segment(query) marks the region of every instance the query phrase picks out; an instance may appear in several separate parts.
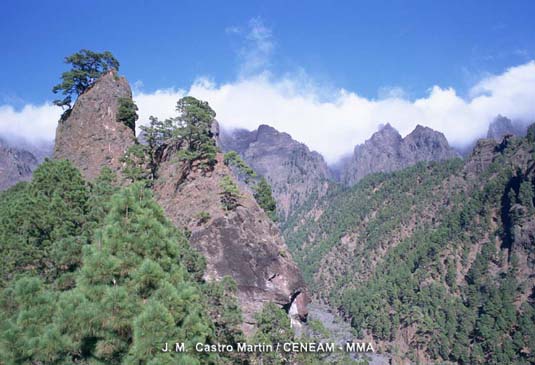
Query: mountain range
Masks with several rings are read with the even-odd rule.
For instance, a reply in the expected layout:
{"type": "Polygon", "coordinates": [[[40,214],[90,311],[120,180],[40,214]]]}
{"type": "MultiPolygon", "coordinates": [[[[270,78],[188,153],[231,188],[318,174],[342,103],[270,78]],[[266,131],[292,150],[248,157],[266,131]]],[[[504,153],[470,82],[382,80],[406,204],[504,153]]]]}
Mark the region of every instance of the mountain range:
{"type": "MultiPolygon", "coordinates": [[[[252,130],[220,130],[215,119],[201,133],[192,126],[177,139],[160,124],[145,129],[142,139],[119,115],[133,96],[128,81],[109,70],[79,96],[71,110],[58,122],[54,150],[0,141],[0,190],[23,182],[0,196],[6,203],[0,237],[16,238],[25,247],[44,234],[38,255],[20,259],[19,245],[5,245],[3,255],[11,261],[1,272],[6,282],[29,269],[50,280],[53,290],[73,290],[74,295],[94,295],[85,287],[98,279],[79,267],[82,257],[95,271],[113,268],[113,261],[101,267],[94,260],[103,241],[116,251],[119,244],[112,240],[125,222],[172,231],[194,249],[182,252],[183,278],[195,278],[198,287],[225,282],[229,278],[234,282],[236,305],[225,291],[211,298],[213,326],[224,332],[230,320],[212,308],[238,308],[241,315],[232,319],[249,338],[265,324],[261,314],[270,302],[290,317],[292,327],[306,331],[311,298],[346,318],[358,337],[375,343],[386,357],[399,364],[444,362],[465,364],[534,363],[535,338],[535,159],[535,126],[528,127],[499,115],[489,126],[488,138],[479,140],[465,158],[450,145],[442,133],[420,125],[403,138],[390,124],[385,124],[336,168],[329,167],[320,154],[267,124],[252,130]],[[242,160],[240,166],[267,180],[276,203],[278,220],[269,215],[260,189],[235,171],[225,157],[233,150],[242,160]],[[40,199],[52,199],[37,206],[64,214],[63,203],[80,219],[71,224],[65,217],[48,221],[30,212],[28,233],[17,228],[27,217],[19,218],[18,194],[27,194],[21,209],[30,209],[40,199]],[[42,176],[37,167],[47,157],[46,168],[65,161],[70,180],[89,192],[63,192],[59,176],[42,176]],[[114,209],[107,204],[108,193],[122,189],[124,195],[116,195],[114,209]],[[142,182],[151,192],[156,206],[150,204],[139,187],[142,182]],[[191,147],[200,140],[203,157],[193,157],[197,151],[191,147]],[[74,263],[61,256],[64,251],[77,257],[74,263]],[[79,248],[80,242],[90,243],[93,251],[79,248]],[[55,225],[70,223],[57,232],[55,225]],[[128,214],[140,214],[139,222],[128,214]],[[71,205],[83,200],[80,209],[71,205]]],[[[147,274],[146,291],[163,275],[150,263],[137,268],[131,280],[147,274]]],[[[86,340],[102,343],[82,351],[97,355],[109,346],[110,353],[121,354],[120,346],[87,336],[86,340]]],[[[172,265],[158,250],[150,253],[165,267],[172,265]]],[[[123,243],[129,244],[129,234],[143,236],[144,229],[124,233],[123,243]]],[[[203,103],[194,105],[209,115],[211,109],[203,103]]],[[[113,291],[115,278],[101,284],[113,291]]],[[[131,246],[125,255],[136,252],[137,246],[131,246]]],[[[131,267],[117,268],[117,275],[131,267]]]]}

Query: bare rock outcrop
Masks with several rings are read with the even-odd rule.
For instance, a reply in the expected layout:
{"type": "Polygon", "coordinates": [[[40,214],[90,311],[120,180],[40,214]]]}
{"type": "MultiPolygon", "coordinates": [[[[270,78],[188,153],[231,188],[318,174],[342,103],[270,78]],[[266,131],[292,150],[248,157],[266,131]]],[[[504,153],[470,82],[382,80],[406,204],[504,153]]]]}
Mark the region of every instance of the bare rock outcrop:
{"type": "Polygon", "coordinates": [[[257,130],[249,131],[242,129],[224,133],[220,135],[222,150],[227,151],[234,150],[242,157],[247,164],[251,166],[256,173],[266,178],[272,187],[273,195],[277,203],[277,208],[280,216],[284,220],[314,194],[321,194],[326,188],[327,182],[332,179],[331,173],[323,158],[319,153],[309,150],[307,146],[294,140],[289,134],[280,132],[268,125],[260,125],[257,130]]]}
{"type": "Polygon", "coordinates": [[[455,150],[449,146],[448,142],[443,134],[430,128],[419,125],[408,135],[404,139],[390,124],[386,124],[378,132],[374,133],[370,139],[366,140],[364,144],[356,146],[352,157],[342,169],[341,179],[344,184],[349,186],[353,185],[366,176],[373,173],[397,171],[422,161],[436,161],[454,158],[459,156],[455,150]]]}
{"type": "Polygon", "coordinates": [[[102,167],[107,166],[118,172],[121,166],[120,159],[129,147],[135,143],[135,131],[117,120],[119,99],[125,97],[130,99],[132,95],[130,87],[126,79],[117,75],[115,71],[110,71],[100,77],[91,87],[78,97],[73,108],[68,116],[60,121],[57,127],[54,154],[54,159],[66,159],[71,161],[81,172],[87,178],[91,180],[98,176],[102,167]]]}
{"type": "Polygon", "coordinates": [[[225,276],[230,276],[236,281],[238,289],[238,297],[244,318],[243,332],[250,335],[254,330],[254,314],[261,310],[265,302],[273,301],[294,315],[294,323],[306,319],[308,299],[304,282],[300,272],[293,260],[277,227],[267,216],[248,192],[242,190],[237,209],[229,211],[224,210],[221,201],[221,181],[226,175],[235,180],[230,169],[223,162],[223,155],[219,152],[214,169],[206,172],[196,164],[187,173],[172,151],[166,151],[159,168],[159,177],[155,182],[154,190],[156,198],[168,216],[178,227],[186,229],[191,232],[190,243],[206,256],[207,264],[205,275],[206,280],[219,280],[225,276]]]}

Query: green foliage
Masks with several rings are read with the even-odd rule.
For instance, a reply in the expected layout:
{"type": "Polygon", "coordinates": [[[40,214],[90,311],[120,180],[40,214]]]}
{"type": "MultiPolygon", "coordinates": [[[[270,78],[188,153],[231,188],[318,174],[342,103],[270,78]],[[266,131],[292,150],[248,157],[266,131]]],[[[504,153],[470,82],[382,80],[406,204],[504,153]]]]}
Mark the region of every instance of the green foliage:
{"type": "Polygon", "coordinates": [[[137,121],[138,117],[137,113],[138,107],[130,97],[122,97],[118,99],[118,107],[117,120],[125,125],[134,131],[135,131],[135,122],[137,121]]]}
{"type": "MultiPolygon", "coordinates": [[[[290,320],[286,312],[273,303],[269,302],[264,305],[261,312],[256,315],[257,325],[257,330],[253,338],[253,343],[271,344],[275,349],[279,343],[281,348],[283,343],[292,342],[294,334],[291,328],[290,320]]],[[[260,363],[273,365],[280,364],[286,364],[290,362],[291,358],[291,353],[285,353],[281,351],[272,351],[274,352],[257,353],[256,355],[260,363]]]]}
{"type": "Polygon", "coordinates": [[[185,236],[172,225],[141,182],[120,190],[114,184],[116,178],[110,169],[104,168],[94,183],[88,185],[67,161],[46,161],[36,171],[32,182],[19,185],[1,194],[0,229],[2,236],[2,254],[7,265],[2,266],[2,289],[0,293],[0,364],[176,364],[246,363],[247,357],[190,352],[184,353],[164,353],[159,350],[165,342],[184,341],[190,350],[198,342],[207,343],[241,341],[241,315],[237,304],[235,283],[226,277],[221,283],[204,284],[202,280],[205,265],[203,257],[190,247],[185,236]]]}
{"type": "Polygon", "coordinates": [[[150,165],[150,157],[147,152],[147,147],[138,143],[136,143],[128,148],[128,149],[122,157],[120,161],[123,165],[122,172],[125,178],[131,182],[143,182],[147,187],[151,186],[154,177],[150,165]]]}
{"type": "MultiPolygon", "coordinates": [[[[272,221],[277,221],[276,206],[276,202],[272,195],[271,187],[265,178],[261,177],[253,187],[255,192],[254,195],[256,201],[272,221]]],[[[257,178],[257,175],[251,167],[245,163],[241,157],[234,151],[230,151],[224,154],[224,163],[228,166],[232,166],[236,168],[239,175],[244,176],[244,180],[246,184],[250,184],[252,179],[257,178]]]]}
{"type": "Polygon", "coordinates": [[[534,192],[532,183],[528,180],[525,180],[520,183],[518,198],[519,202],[526,208],[528,213],[530,214],[534,212],[534,192]]]}
{"type": "Polygon", "coordinates": [[[255,187],[255,191],[254,196],[256,200],[260,206],[266,213],[271,220],[275,221],[277,220],[276,207],[276,202],[272,195],[271,187],[267,181],[263,176],[255,187]]]}
{"type": "Polygon", "coordinates": [[[317,333],[325,339],[328,339],[330,336],[330,334],[321,321],[313,319],[314,320],[311,320],[307,321],[308,326],[310,326],[311,330],[317,333]]]}
{"type": "Polygon", "coordinates": [[[60,93],[65,97],[62,99],[55,100],[54,104],[63,108],[71,109],[73,100],[83,93],[103,74],[112,69],[118,71],[119,67],[119,63],[112,54],[108,51],[100,53],[95,52],[85,49],[83,49],[78,52],[65,58],[65,63],[70,64],[71,68],[69,71],[63,72],[61,77],[62,82],[52,88],[53,93],[60,93]]]}
{"type": "Polygon", "coordinates": [[[68,161],[55,161],[47,160],[34,171],[32,183],[19,185],[3,193],[0,197],[2,204],[0,211],[0,253],[4,259],[0,269],[2,283],[23,272],[39,275],[46,280],[53,280],[66,273],[74,271],[79,266],[80,248],[89,241],[83,227],[88,221],[90,190],[78,171],[68,161]]]}
{"type": "MultiPolygon", "coordinates": [[[[101,334],[90,356],[104,357],[111,362],[124,358],[128,363],[147,362],[156,357],[164,339],[184,338],[209,342],[211,334],[210,322],[205,316],[200,299],[199,291],[189,278],[186,262],[192,260],[186,256],[197,256],[196,252],[186,249],[188,243],[165,218],[162,210],[154,201],[150,193],[139,184],[135,184],[113,197],[111,210],[105,220],[103,228],[97,232],[97,241],[84,252],[84,263],[78,283],[80,292],[84,294],[88,307],[96,306],[97,311],[107,314],[102,319],[96,318],[97,326],[96,331],[101,334]],[[129,333],[133,333],[133,343],[129,344],[129,333]],[[108,314],[115,311],[116,315],[110,319],[108,314]],[[104,355],[100,353],[101,348],[106,350],[104,355]]],[[[187,342],[191,347],[193,342],[187,342]]]]}
{"type": "Polygon", "coordinates": [[[234,182],[230,176],[226,175],[221,179],[220,186],[222,192],[220,193],[221,197],[221,202],[224,209],[228,211],[234,210],[239,204],[239,200],[241,196],[238,187],[234,182]]]}
{"type": "Polygon", "coordinates": [[[323,198],[303,205],[301,212],[291,217],[284,228],[289,247],[313,289],[344,313],[359,334],[370,333],[378,340],[388,341],[399,339],[400,331],[410,329],[416,331],[408,355],[415,359],[416,351],[437,363],[482,364],[526,364],[535,362],[532,352],[526,351],[535,341],[535,322],[528,323],[523,317],[532,318],[533,302],[527,299],[518,310],[519,298],[530,292],[516,282],[514,249],[530,251],[529,247],[520,248],[515,237],[533,217],[533,160],[524,161],[533,155],[533,146],[522,139],[512,141],[498,153],[493,163],[475,179],[468,178],[460,160],[422,164],[391,174],[377,174],[366,177],[350,189],[335,187],[323,198]],[[358,243],[353,247],[346,243],[341,244],[342,238],[358,243]],[[322,215],[308,214],[312,209],[322,215]],[[316,272],[321,263],[322,272],[316,272]]]}
{"type": "Polygon", "coordinates": [[[176,149],[180,159],[188,163],[190,170],[195,161],[203,169],[208,169],[214,166],[216,162],[216,156],[217,150],[211,129],[216,114],[210,107],[207,102],[201,101],[189,96],[178,100],[176,110],[180,114],[176,117],[161,121],[154,117],[150,117],[150,125],[141,127],[147,142],[149,158],[149,166],[155,177],[160,154],[165,147],[172,146],[176,149]]]}
{"type": "Polygon", "coordinates": [[[178,101],[176,109],[180,114],[175,120],[178,122],[179,134],[182,140],[186,142],[186,148],[180,150],[179,155],[182,159],[192,162],[198,160],[207,167],[213,166],[216,162],[215,157],[217,151],[211,130],[216,113],[210,107],[207,102],[202,101],[190,96],[186,96],[178,101]]]}
{"type": "Polygon", "coordinates": [[[196,216],[199,225],[201,225],[209,221],[211,216],[210,217],[210,213],[205,211],[200,211],[196,216]]]}
{"type": "MultiPolygon", "coordinates": [[[[361,257],[354,260],[363,259],[375,245],[389,238],[393,230],[407,223],[413,211],[421,209],[440,197],[435,194],[431,188],[462,167],[462,160],[451,160],[439,165],[435,163],[429,164],[422,163],[407,169],[391,174],[375,174],[366,177],[348,191],[336,186],[318,202],[323,211],[320,219],[316,221],[311,217],[307,217],[307,223],[298,225],[297,229],[293,228],[300,220],[300,215],[296,214],[288,220],[283,228],[288,246],[301,269],[308,284],[314,288],[315,284],[312,279],[323,258],[358,221],[370,220],[363,228],[362,236],[367,238],[359,243],[361,257]],[[302,243],[311,235],[320,238],[312,245],[307,245],[306,250],[302,243]],[[377,214],[370,218],[370,213],[377,210],[377,214]],[[415,179],[419,179],[418,185],[414,183],[415,179]]],[[[316,198],[314,194],[300,209],[303,213],[312,210],[311,202],[316,198]]],[[[351,278],[345,274],[344,278],[351,278]]]]}
{"type": "Polygon", "coordinates": [[[253,169],[248,165],[243,160],[235,151],[230,151],[224,154],[224,161],[225,165],[229,166],[233,166],[237,168],[239,174],[244,175],[244,180],[247,184],[251,178],[255,178],[257,175],[253,169]]]}
{"type": "Polygon", "coordinates": [[[535,123],[529,126],[527,130],[527,140],[531,143],[535,143],[535,123]]]}
{"type": "MultiPolygon", "coordinates": [[[[238,342],[245,342],[245,338],[240,328],[242,322],[242,318],[237,299],[237,287],[235,282],[231,277],[225,276],[218,282],[211,282],[203,286],[203,292],[206,298],[205,306],[207,312],[214,322],[215,330],[215,337],[220,344],[226,344],[233,345],[235,349],[238,342]]],[[[246,364],[248,359],[248,355],[234,352],[225,354],[231,364],[246,364]]]]}

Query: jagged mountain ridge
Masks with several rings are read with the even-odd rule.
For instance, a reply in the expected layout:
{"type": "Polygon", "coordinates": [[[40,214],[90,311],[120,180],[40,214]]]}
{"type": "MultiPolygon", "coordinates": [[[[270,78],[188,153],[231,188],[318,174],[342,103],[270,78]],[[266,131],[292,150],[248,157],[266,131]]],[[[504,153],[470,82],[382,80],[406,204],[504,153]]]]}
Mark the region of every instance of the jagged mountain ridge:
{"type": "Polygon", "coordinates": [[[352,156],[341,169],[341,182],[347,186],[353,185],[366,176],[373,173],[396,171],[415,164],[420,161],[438,161],[458,157],[454,149],[450,147],[444,135],[430,128],[419,125],[408,135],[404,139],[390,124],[386,124],[377,132],[372,135],[364,144],[356,146],[352,156]]]}
{"type": "Polygon", "coordinates": [[[294,140],[289,134],[279,132],[274,128],[267,125],[260,125],[257,130],[249,131],[242,129],[227,132],[223,131],[220,137],[222,149],[226,151],[234,150],[261,176],[265,177],[271,185],[274,197],[277,202],[277,208],[280,216],[284,220],[304,202],[310,195],[322,195],[328,185],[328,181],[333,180],[332,175],[322,156],[317,152],[309,150],[307,146],[294,140]]]}

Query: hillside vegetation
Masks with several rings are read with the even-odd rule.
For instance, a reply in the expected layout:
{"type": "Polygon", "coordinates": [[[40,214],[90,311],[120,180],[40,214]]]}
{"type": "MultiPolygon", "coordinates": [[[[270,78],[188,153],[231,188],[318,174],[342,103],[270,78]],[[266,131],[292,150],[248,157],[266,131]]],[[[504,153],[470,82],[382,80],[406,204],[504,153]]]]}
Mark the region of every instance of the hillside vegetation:
{"type": "Polygon", "coordinates": [[[444,162],[422,163],[396,173],[370,175],[350,189],[335,187],[324,198],[317,200],[313,197],[302,209],[293,215],[284,229],[289,247],[317,296],[340,310],[361,335],[370,335],[399,360],[450,362],[465,364],[527,364],[535,362],[535,320],[533,267],[535,262],[534,157],[534,138],[531,132],[527,138],[508,137],[500,144],[489,141],[481,141],[466,162],[456,159],[444,162]]]}

